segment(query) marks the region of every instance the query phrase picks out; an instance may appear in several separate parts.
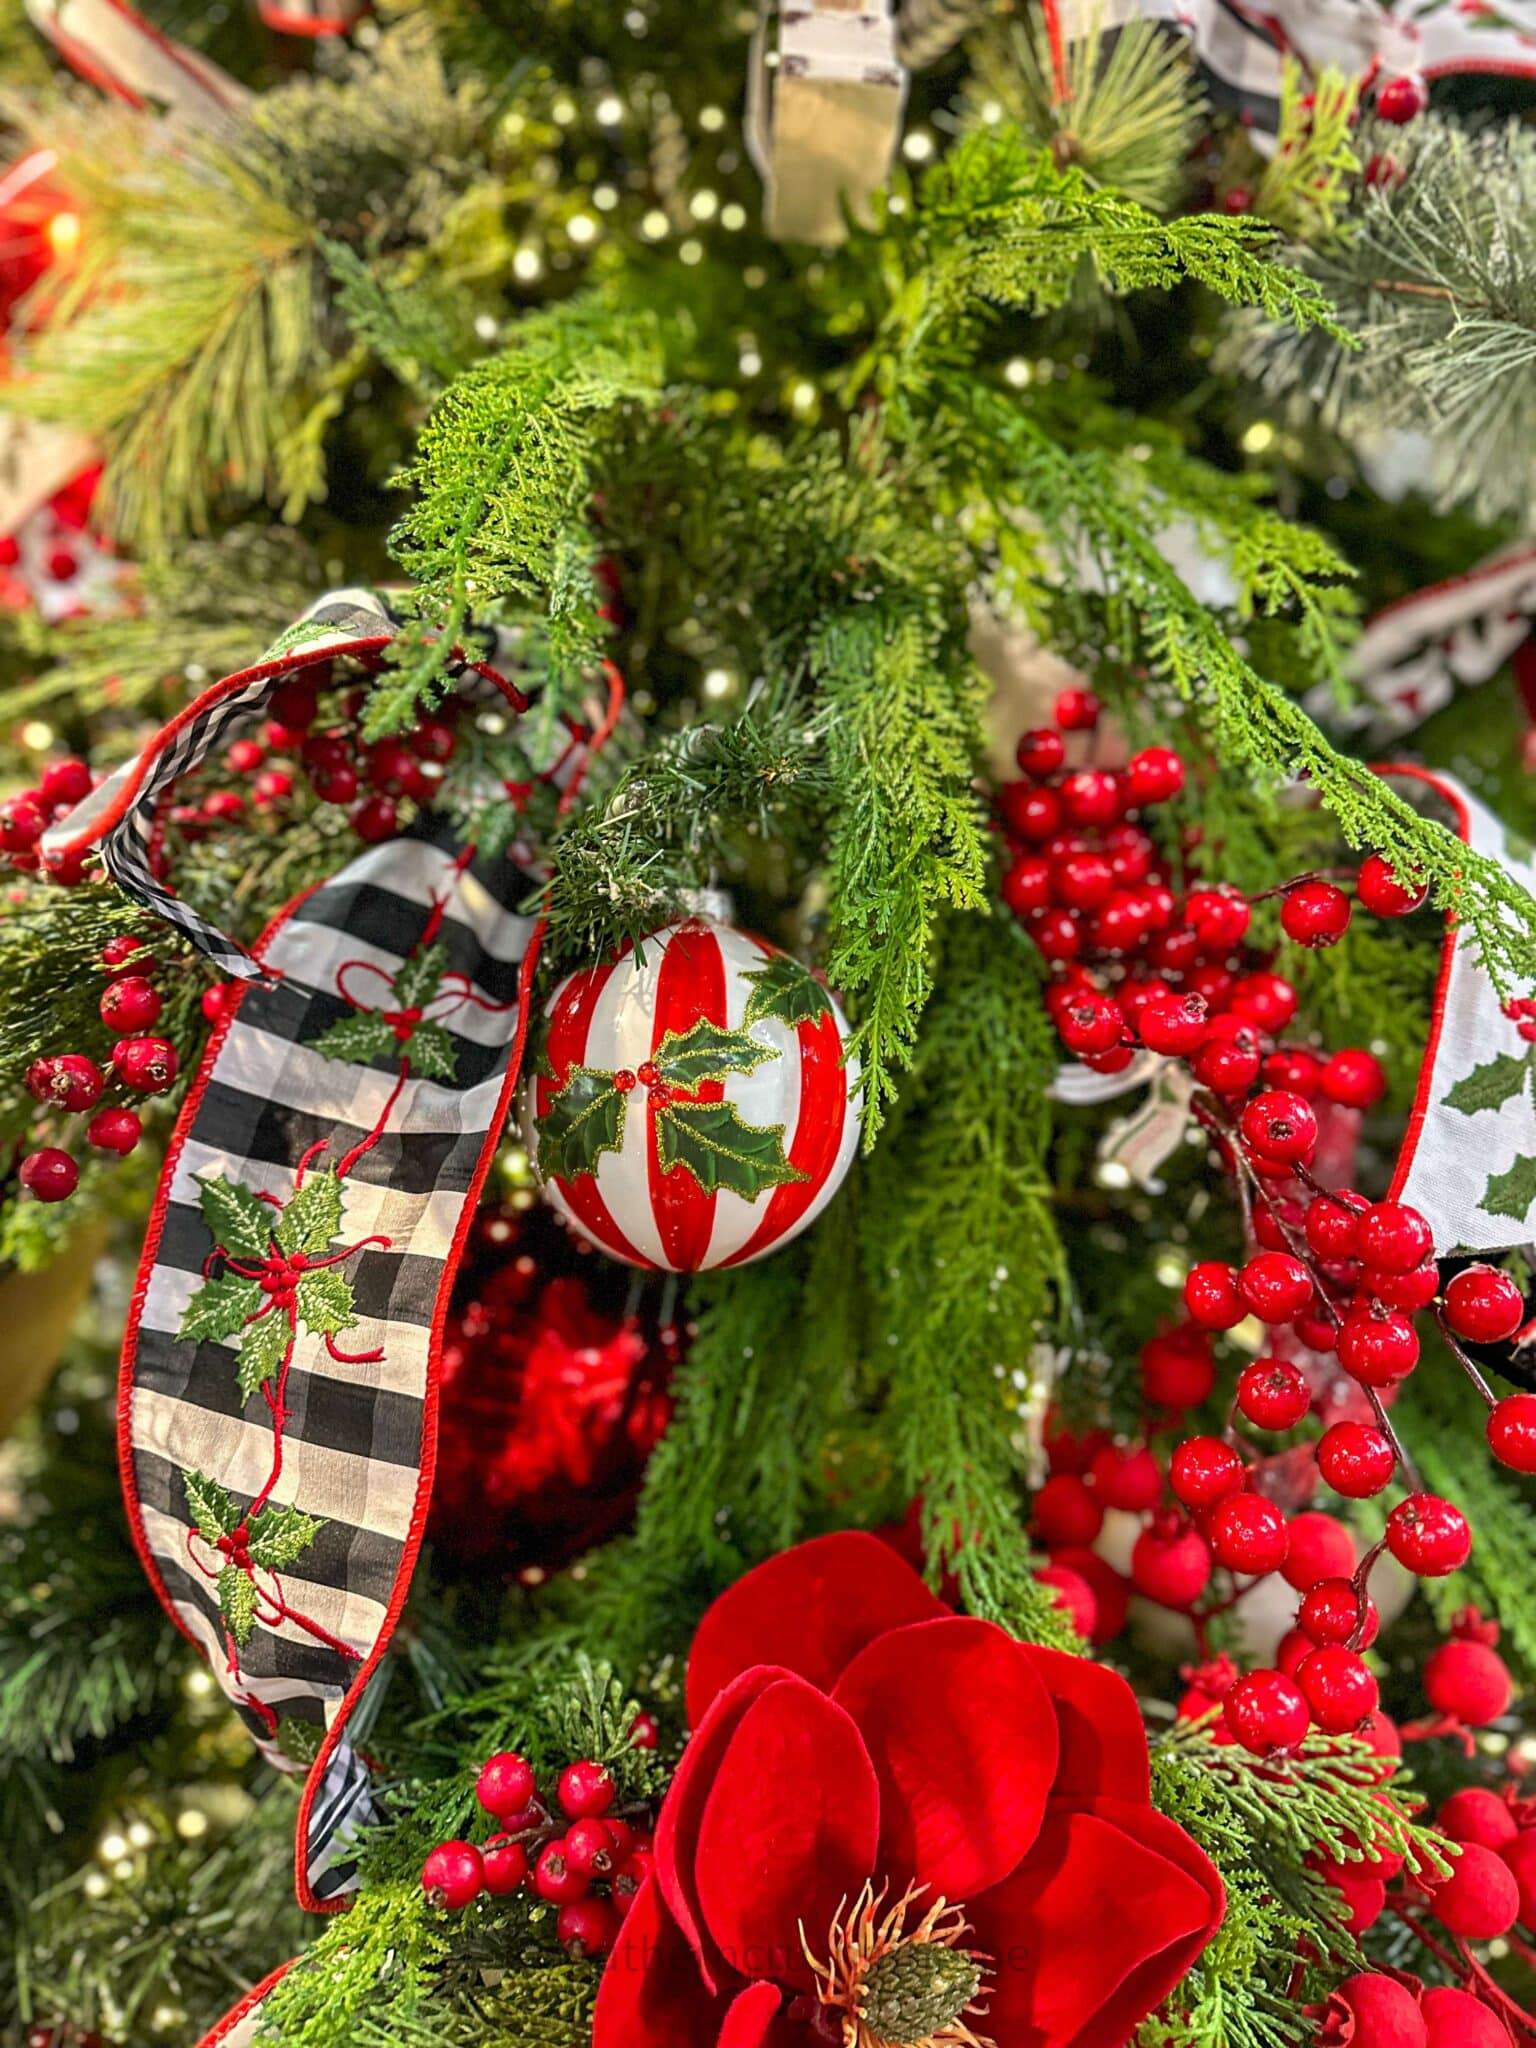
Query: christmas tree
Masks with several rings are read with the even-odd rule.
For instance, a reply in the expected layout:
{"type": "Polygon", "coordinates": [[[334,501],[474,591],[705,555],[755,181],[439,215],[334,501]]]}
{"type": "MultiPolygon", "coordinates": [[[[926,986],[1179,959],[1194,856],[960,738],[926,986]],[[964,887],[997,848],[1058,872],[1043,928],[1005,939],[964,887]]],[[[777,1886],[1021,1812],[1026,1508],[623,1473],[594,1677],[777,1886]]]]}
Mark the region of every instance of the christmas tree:
{"type": "Polygon", "coordinates": [[[480,2048],[1499,2048],[1536,2041],[1536,1745],[1521,1708],[1536,1669],[1536,644],[1529,421],[1536,416],[1536,17],[1502,8],[1284,6],[1274,15],[955,0],[684,8],[665,0],[261,0],[255,12],[7,0],[0,497],[0,1719],[4,2036],[41,2048],[480,2048]]]}

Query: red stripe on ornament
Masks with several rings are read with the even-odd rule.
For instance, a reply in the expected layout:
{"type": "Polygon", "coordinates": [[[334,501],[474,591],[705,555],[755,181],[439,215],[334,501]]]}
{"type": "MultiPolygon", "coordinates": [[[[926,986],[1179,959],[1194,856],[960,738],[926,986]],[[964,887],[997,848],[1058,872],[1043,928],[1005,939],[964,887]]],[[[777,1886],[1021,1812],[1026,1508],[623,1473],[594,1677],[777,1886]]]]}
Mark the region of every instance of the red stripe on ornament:
{"type": "Polygon", "coordinates": [[[848,1113],[846,1069],[843,1064],[841,1038],[835,1018],[829,1014],[796,1027],[800,1068],[800,1096],[796,1128],[786,1155],[791,1166],[809,1177],[774,1189],[762,1218],[750,1237],[724,1263],[729,1266],[754,1258],[794,1228],[823,1189],[836,1159],[848,1113]]]}
{"type": "MultiPolygon", "coordinates": [[[[545,1042],[546,1063],[553,1072],[549,1075],[540,1072],[535,1082],[535,1116],[542,1119],[573,1067],[584,1063],[594,1013],[608,981],[630,950],[627,944],[614,960],[577,973],[558,994],[550,1016],[545,1042]]],[[[600,1192],[594,1173],[573,1181],[552,1175],[579,1226],[610,1254],[643,1266],[651,1265],[621,1230],[600,1192]]]]}
{"type": "MultiPolygon", "coordinates": [[[[727,1024],[726,973],[721,949],[711,928],[703,921],[690,921],[677,929],[665,946],[659,971],[651,1050],[654,1055],[669,1032],[685,1033],[703,1019],[723,1029],[727,1024]]],[[[698,1271],[705,1263],[712,1234],[716,1203],[714,1194],[703,1190],[689,1169],[679,1165],[664,1174],[660,1164],[655,1108],[648,1106],[648,1168],[650,1196],[667,1267],[676,1271],[698,1271]]],[[[724,1099],[724,1083],[709,1081],[700,1084],[693,1098],[707,1103],[724,1099]]]]}

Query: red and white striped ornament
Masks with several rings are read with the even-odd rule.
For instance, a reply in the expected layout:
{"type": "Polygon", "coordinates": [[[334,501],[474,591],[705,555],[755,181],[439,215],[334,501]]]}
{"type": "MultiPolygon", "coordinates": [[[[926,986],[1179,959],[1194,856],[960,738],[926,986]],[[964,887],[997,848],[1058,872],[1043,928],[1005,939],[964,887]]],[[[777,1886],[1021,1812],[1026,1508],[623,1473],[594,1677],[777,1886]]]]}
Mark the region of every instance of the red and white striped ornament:
{"type": "Polygon", "coordinates": [[[580,1231],[608,1253],[637,1265],[689,1272],[755,1260],[805,1229],[831,1200],[851,1164],[858,1140],[858,1062],[844,1062],[848,1026],[835,1002],[803,966],[765,941],[696,915],[567,978],[547,1006],[542,1053],[528,1099],[529,1148],[553,1202],[580,1231]]]}

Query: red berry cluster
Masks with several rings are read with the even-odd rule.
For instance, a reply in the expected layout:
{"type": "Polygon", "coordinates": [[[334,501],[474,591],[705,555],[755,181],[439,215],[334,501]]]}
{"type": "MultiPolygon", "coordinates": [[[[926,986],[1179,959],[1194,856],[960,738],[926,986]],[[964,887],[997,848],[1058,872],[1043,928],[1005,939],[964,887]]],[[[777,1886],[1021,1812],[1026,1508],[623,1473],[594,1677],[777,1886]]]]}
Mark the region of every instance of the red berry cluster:
{"type": "MultiPolygon", "coordinates": [[[[538,1900],[557,1907],[556,1937],[574,1958],[595,1958],[607,1953],[652,1865],[652,1838],[648,1827],[615,1812],[616,1787],[609,1769],[593,1761],[575,1761],[560,1771],[553,1803],[542,1799],[533,1765],[514,1751],[493,1754],[482,1766],[476,1782],[476,1798],[497,1829],[481,1846],[460,1839],[441,1843],[429,1853],[422,1868],[422,1885],[432,1903],[446,1910],[460,1911],[482,1895],[501,1897],[525,1888],[538,1900]]],[[[637,1749],[655,1749],[659,1734],[652,1718],[641,1713],[632,1724],[631,1740],[637,1749]]]]}
{"type": "Polygon", "coordinates": [[[48,826],[74,808],[90,794],[95,783],[85,760],[70,755],[50,762],[43,770],[35,787],[7,797],[0,805],[0,853],[12,871],[43,874],[62,886],[74,886],[84,879],[83,865],[78,857],[57,857],[45,862],[39,845],[48,826]]]}
{"type": "MultiPolygon", "coordinates": [[[[93,1112],[84,1134],[87,1145],[99,1153],[121,1157],[134,1151],[143,1133],[140,1115],[126,1104],[101,1101],[110,1086],[137,1097],[163,1094],[173,1086],[180,1066],[175,1046],[165,1038],[149,1034],[161,1014],[163,998],[150,973],[154,958],[147,942],[135,934],[121,934],[105,942],[100,963],[108,976],[99,1001],[100,1018],[115,1040],[109,1059],[110,1073],[85,1054],[71,1052],[38,1058],[27,1070],[23,1080],[28,1092],[51,1112],[75,1115],[93,1112]]],[[[63,1146],[48,1144],[27,1155],[19,1169],[21,1184],[38,1200],[51,1203],[67,1199],[78,1186],[79,1165],[63,1146]]]]}

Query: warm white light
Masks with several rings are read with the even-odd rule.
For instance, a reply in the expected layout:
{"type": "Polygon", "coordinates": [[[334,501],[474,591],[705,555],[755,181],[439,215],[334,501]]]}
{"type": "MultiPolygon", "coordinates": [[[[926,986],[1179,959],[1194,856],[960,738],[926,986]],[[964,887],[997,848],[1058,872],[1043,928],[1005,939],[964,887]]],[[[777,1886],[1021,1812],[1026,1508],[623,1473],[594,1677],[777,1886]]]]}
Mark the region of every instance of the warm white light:
{"type": "Polygon", "coordinates": [[[706,188],[695,192],[690,199],[690,212],[695,220],[703,222],[713,219],[719,208],[718,195],[712,190],[706,188]]]}
{"type": "Polygon", "coordinates": [[[687,266],[697,265],[702,259],[704,253],[702,244],[694,238],[690,238],[679,245],[678,255],[682,263],[687,266]]]}
{"type": "Polygon", "coordinates": [[[923,130],[917,129],[908,134],[903,141],[903,153],[910,162],[925,162],[933,156],[935,146],[932,136],[923,130]]]}
{"type": "Polygon", "coordinates": [[[1246,429],[1241,438],[1243,448],[1248,452],[1257,454],[1266,450],[1275,442],[1276,432],[1273,423],[1264,420],[1254,422],[1246,429]]]}
{"type": "Polygon", "coordinates": [[[178,1815],[176,1822],[176,1831],[182,1838],[190,1841],[199,1839],[207,1833],[209,1823],[206,1815],[198,1809],[188,1807],[178,1815]]]}
{"type": "Polygon", "coordinates": [[[730,695],[734,688],[734,679],[729,671],[721,668],[708,670],[703,679],[703,691],[706,697],[717,700],[730,695]]]}
{"type": "Polygon", "coordinates": [[[618,124],[622,119],[624,112],[623,102],[614,94],[607,94],[599,101],[596,108],[596,118],[600,124],[607,126],[618,124]]]}
{"type": "Polygon", "coordinates": [[[743,375],[750,377],[756,376],[762,370],[762,358],[755,348],[744,348],[739,357],[739,367],[743,375]]]}
{"type": "Polygon", "coordinates": [[[567,224],[567,232],[571,241],[579,246],[586,246],[594,240],[598,231],[597,224],[589,215],[577,214],[567,224]]]}
{"type": "Polygon", "coordinates": [[[124,1835],[114,1830],[103,1836],[98,1846],[98,1855],[103,1862],[109,1864],[117,1863],[126,1855],[128,1844],[124,1835]]]}
{"type": "Polygon", "coordinates": [[[1006,363],[1003,374],[1006,382],[1015,389],[1025,389],[1032,380],[1033,373],[1030,363],[1022,357],[1013,357],[1006,363]]]}
{"type": "Polygon", "coordinates": [[[514,255],[512,266],[515,277],[521,281],[533,281],[539,277],[544,266],[539,251],[527,246],[518,249],[514,255]]]}
{"type": "Polygon", "coordinates": [[[722,226],[728,231],[738,231],[746,224],[747,216],[746,209],[736,202],[730,202],[722,208],[720,216],[722,226]]]}
{"type": "Polygon", "coordinates": [[[669,223],[666,214],[659,209],[652,209],[645,214],[640,224],[640,231],[645,240],[656,241],[665,237],[669,229],[669,223]]]}
{"type": "Polygon", "coordinates": [[[715,105],[706,105],[699,113],[699,126],[706,132],[718,132],[725,126],[726,116],[723,110],[715,105]]]}
{"type": "Polygon", "coordinates": [[[592,202],[599,211],[606,212],[613,210],[618,205],[620,196],[616,188],[610,184],[605,183],[594,187],[592,194],[592,202]]]}

